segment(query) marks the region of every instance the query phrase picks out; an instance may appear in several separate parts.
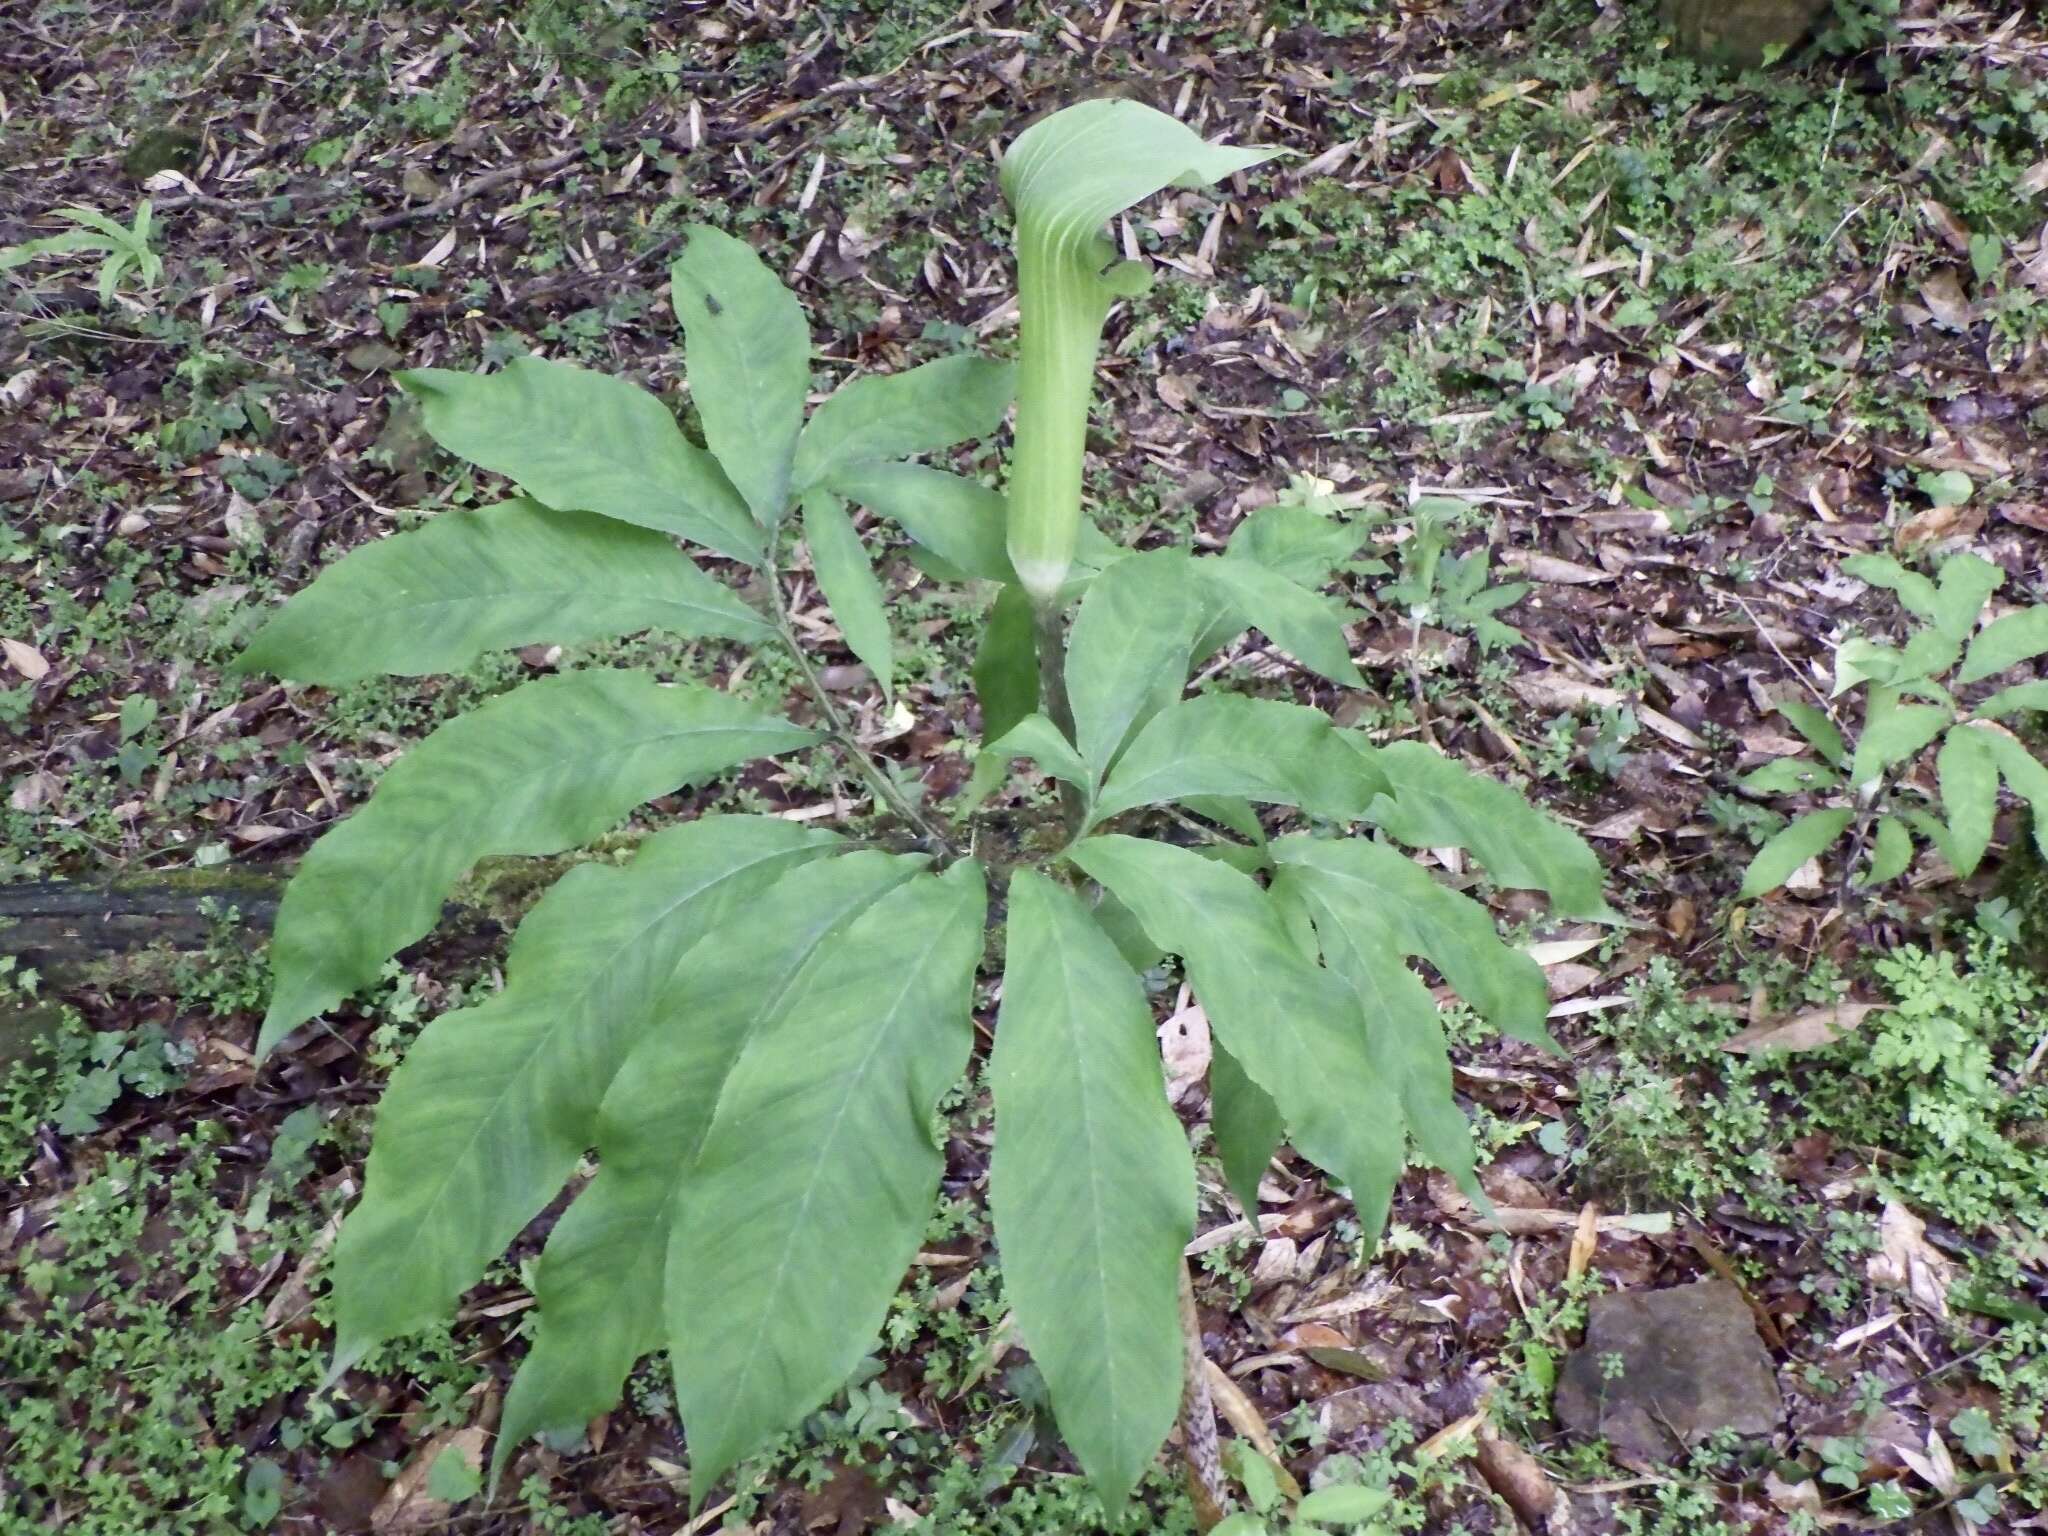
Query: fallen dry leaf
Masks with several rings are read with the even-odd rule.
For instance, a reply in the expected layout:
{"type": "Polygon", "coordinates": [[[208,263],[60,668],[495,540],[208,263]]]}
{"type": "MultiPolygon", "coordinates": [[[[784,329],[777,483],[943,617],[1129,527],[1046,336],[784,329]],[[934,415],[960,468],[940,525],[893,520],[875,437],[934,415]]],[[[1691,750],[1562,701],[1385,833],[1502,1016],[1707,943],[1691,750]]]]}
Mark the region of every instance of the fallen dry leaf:
{"type": "Polygon", "coordinates": [[[392,1483],[371,1514],[371,1528],[379,1536],[409,1536],[443,1524],[453,1509],[451,1502],[434,1497],[427,1489],[433,1466],[443,1453],[452,1451],[468,1462],[472,1469],[480,1472],[488,1434],[482,1427],[472,1426],[435,1435],[422,1446],[392,1483]]]}
{"type": "Polygon", "coordinates": [[[1168,1095],[1171,1102],[1180,1103],[1203,1081],[1209,1070],[1212,1054],[1211,1032],[1205,1013],[1190,997],[1189,989],[1183,984],[1176,1010],[1159,1027],[1157,1032],[1168,1079],[1168,1095]]]}
{"type": "Polygon", "coordinates": [[[1501,563],[1520,570],[1523,574],[1540,583],[1555,585],[1588,585],[1610,582],[1615,578],[1607,571],[1544,554],[1505,551],[1501,563]]]}
{"type": "Polygon", "coordinates": [[[1934,274],[1919,287],[1920,299],[1939,324],[1957,331],[1967,330],[1974,318],[1974,309],[1964,294],[1957,276],[1953,271],[1943,271],[1934,274]]]}
{"type": "Polygon", "coordinates": [[[1588,1201],[1581,1210],[1568,1255],[1567,1279],[1575,1282],[1587,1272],[1597,1248],[1599,1211],[1596,1204],[1588,1201]]]}
{"type": "Polygon", "coordinates": [[[7,661],[14,670],[31,681],[39,681],[49,673],[49,663],[34,647],[12,638],[0,638],[0,652],[4,652],[7,661]]]}
{"type": "Polygon", "coordinates": [[[1881,1252],[1868,1261],[1867,1276],[1877,1286],[1905,1291],[1916,1306],[1934,1317],[1945,1318],[1949,1315],[1948,1292],[1954,1269],[1952,1262],[1926,1242],[1926,1223],[1896,1201],[1886,1203],[1880,1219],[1881,1252]]]}
{"type": "Polygon", "coordinates": [[[1750,1027],[1722,1042],[1720,1048],[1727,1053],[1749,1055],[1778,1050],[1787,1051],[1814,1050],[1835,1044],[1860,1025],[1871,1012],[1884,1010],[1889,1005],[1876,1003],[1844,1002],[1802,1012],[1784,1020],[1764,1022],[1750,1027]]]}
{"type": "Polygon", "coordinates": [[[1928,507],[1908,518],[1895,534],[1895,544],[1902,551],[1941,540],[1969,538],[1983,527],[1987,513],[1981,504],[1963,503],[1928,507]]]}
{"type": "Polygon", "coordinates": [[[1531,1453],[1504,1437],[1483,1421],[1475,1428],[1476,1462],[1484,1480],[1524,1523],[1538,1530],[1550,1525],[1561,1493],[1531,1453]]]}

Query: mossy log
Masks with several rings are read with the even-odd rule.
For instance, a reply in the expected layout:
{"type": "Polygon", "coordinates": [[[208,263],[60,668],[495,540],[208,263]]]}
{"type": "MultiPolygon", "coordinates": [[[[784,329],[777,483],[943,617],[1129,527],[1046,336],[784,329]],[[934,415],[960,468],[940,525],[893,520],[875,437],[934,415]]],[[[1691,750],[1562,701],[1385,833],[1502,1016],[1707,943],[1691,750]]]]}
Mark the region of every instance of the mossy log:
{"type": "Polygon", "coordinates": [[[1789,48],[1799,44],[1830,9],[1832,0],[1664,0],[1664,16],[1680,49],[1696,59],[1737,69],[1760,65],[1771,47],[1789,48]]]}

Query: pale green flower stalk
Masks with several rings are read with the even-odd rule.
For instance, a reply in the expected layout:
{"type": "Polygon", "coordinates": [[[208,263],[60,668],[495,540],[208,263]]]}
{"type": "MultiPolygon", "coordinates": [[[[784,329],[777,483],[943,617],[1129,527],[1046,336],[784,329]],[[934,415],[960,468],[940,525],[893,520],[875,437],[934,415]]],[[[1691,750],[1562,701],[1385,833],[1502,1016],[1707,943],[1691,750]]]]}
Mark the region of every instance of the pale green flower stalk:
{"type": "Polygon", "coordinates": [[[1199,187],[1260,163],[1279,151],[1211,144],[1173,117],[1134,100],[1086,100],[1040,121],[1015,140],[1001,162],[1001,188],[1016,217],[1021,337],[1015,439],[1008,494],[1007,550],[1021,582],[1039,612],[1055,610],[1078,540],[1087,418],[1102,329],[1114,300],[1144,291],[1150,272],[1141,263],[1121,262],[1102,229],[1111,219],[1167,186],[1199,187]]]}

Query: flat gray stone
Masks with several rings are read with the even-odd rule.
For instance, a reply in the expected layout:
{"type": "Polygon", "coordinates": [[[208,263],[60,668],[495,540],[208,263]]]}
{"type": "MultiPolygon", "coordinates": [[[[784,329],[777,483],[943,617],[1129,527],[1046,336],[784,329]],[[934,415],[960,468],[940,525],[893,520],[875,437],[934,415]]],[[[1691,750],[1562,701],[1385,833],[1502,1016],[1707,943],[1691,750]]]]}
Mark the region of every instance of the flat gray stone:
{"type": "Polygon", "coordinates": [[[1784,1409],[1771,1359],[1739,1290],[1725,1281],[1714,1279],[1658,1291],[1601,1295],[1591,1301],[1585,1342],[1567,1358],[1556,1393],[1555,1412],[1564,1427],[1588,1438],[1605,1438],[1617,1452],[1641,1461],[1672,1462],[1714,1431],[1731,1430],[1743,1436],[1769,1435],[1781,1424],[1784,1409]]]}

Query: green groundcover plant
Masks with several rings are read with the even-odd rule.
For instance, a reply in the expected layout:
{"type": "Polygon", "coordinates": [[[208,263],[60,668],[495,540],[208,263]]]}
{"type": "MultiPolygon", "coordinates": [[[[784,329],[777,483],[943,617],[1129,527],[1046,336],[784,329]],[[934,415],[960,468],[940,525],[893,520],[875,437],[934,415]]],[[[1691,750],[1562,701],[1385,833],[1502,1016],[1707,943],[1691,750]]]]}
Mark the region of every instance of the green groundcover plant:
{"type": "Polygon", "coordinates": [[[1747,869],[1741,895],[1758,896],[1785,883],[1802,866],[1844,840],[1851,845],[1842,873],[1872,887],[1900,877],[1914,861],[1917,839],[1937,848],[1957,876],[1975,873],[1991,843],[2001,782],[2032,808],[2035,842],[2048,855],[2048,769],[2008,724],[2048,710],[2048,680],[2016,681],[1965,707],[1951,691],[1985,683],[2048,652],[2048,606],[2020,607],[1978,628],[1986,605],[2005,580],[2002,569],[1967,552],[1947,558],[1932,579],[1885,555],[1861,555],[1844,562],[1845,573],[1893,592],[1920,623],[1897,649],[1864,637],[1850,638],[1835,651],[1833,698],[1864,689],[1863,717],[1850,740],[1829,701],[1784,700],[1775,706],[1817,754],[1776,759],[1744,776],[1739,786],[1760,796],[1825,795],[1837,802],[1804,812],[1762,846],[1747,869]],[[1938,740],[1932,777],[1913,771],[1938,740]]]}
{"type": "Polygon", "coordinates": [[[1094,362],[1109,308],[1145,274],[1112,258],[1104,223],[1166,185],[1200,186],[1258,163],[1261,152],[1211,145],[1163,113],[1123,100],[1071,107],[1022,134],[1002,164],[1017,223],[1022,332],[1008,496],[912,459],[995,431],[1013,393],[1009,366],[967,355],[845,384],[805,417],[812,353],[802,309],[740,239],[694,228],[671,276],[703,447],[647,392],[571,366],[525,358],[489,377],[427,369],[400,376],[441,445],[519,486],[504,504],[450,513],[350,554],[287,604],[254,639],[243,664],[311,684],[459,669],[492,649],[662,631],[787,650],[823,724],[809,729],[709,686],[596,667],[529,681],[439,728],[393,764],[364,807],[313,845],[282,900],[261,1049],[375,980],[388,956],[429,932],[454,884],[485,855],[552,855],[598,838],[644,802],[774,755],[829,751],[872,785],[878,815],[860,838],[771,816],[707,815],[648,835],[629,863],[574,866],[519,925],[498,994],[433,1020],[397,1070],[379,1109],[363,1193],[333,1251],[338,1372],[379,1342],[440,1321],[595,1150],[598,1168],[551,1231],[534,1273],[538,1322],[505,1404],[493,1476],[527,1436],[575,1429],[612,1406],[639,1356],[668,1350],[699,1502],[733,1463],[831,1397],[870,1347],[925,1228],[942,1168],[934,1110],[970,1066],[977,981],[998,915],[1001,999],[987,1071],[998,1129],[988,1189],[1006,1288],[1068,1444],[1110,1508],[1122,1504],[1170,1429],[1183,1384],[1177,1296],[1197,1205],[1190,1144],[1167,1099],[1141,972],[1177,955],[1215,1030],[1214,1131],[1228,1178],[1246,1206],[1282,1138],[1348,1188],[1368,1234],[1380,1229],[1410,1144],[1479,1197],[1424,960],[1500,1031],[1546,1043],[1544,978],[1473,899],[1440,882],[1395,846],[1468,849],[1497,885],[1545,890],[1562,913],[1607,918],[1598,864],[1580,840],[1515,794],[1410,741],[1377,747],[1304,704],[1224,692],[1185,696],[1191,669],[1249,626],[1337,685],[1361,682],[1322,586],[1359,537],[1306,507],[1274,507],[1245,521],[1221,556],[1115,548],[1081,517],[1082,454],[1094,362]],[[898,524],[927,568],[998,586],[973,672],[986,731],[973,789],[953,807],[921,804],[851,737],[790,622],[783,585],[799,540],[847,645],[891,689],[889,610],[849,504],[898,524]],[[1057,824],[1013,840],[985,837],[980,803],[1021,758],[1063,785],[1057,824]],[[681,542],[721,556],[755,600],[693,563],[681,542]]]}

